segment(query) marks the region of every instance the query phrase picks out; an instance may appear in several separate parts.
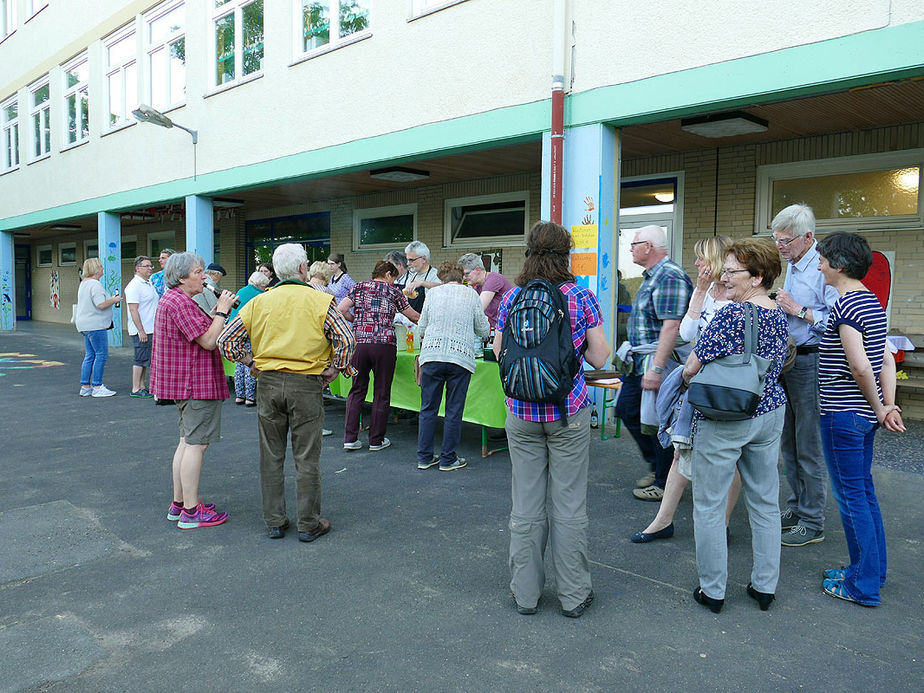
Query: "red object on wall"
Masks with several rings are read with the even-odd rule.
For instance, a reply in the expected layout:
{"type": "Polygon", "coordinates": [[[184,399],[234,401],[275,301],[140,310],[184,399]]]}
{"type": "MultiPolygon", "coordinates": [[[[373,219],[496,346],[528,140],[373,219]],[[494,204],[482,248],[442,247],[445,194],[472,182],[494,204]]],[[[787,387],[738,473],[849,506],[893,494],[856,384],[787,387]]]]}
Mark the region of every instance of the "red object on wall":
{"type": "Polygon", "coordinates": [[[862,280],[865,286],[876,295],[880,303],[884,310],[887,308],[890,292],[891,283],[892,279],[891,274],[891,269],[887,257],[882,253],[877,251],[873,251],[873,263],[868,272],[862,280]]]}

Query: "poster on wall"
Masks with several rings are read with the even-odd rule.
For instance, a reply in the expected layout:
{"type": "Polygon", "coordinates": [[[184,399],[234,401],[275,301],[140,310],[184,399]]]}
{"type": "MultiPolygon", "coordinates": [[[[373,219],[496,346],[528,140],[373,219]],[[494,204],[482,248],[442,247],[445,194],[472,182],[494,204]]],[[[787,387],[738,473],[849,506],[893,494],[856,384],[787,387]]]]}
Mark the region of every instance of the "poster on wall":
{"type": "Polygon", "coordinates": [[[52,270],[49,275],[49,294],[51,307],[57,310],[60,310],[60,288],[59,275],[57,270],[52,270]]]}

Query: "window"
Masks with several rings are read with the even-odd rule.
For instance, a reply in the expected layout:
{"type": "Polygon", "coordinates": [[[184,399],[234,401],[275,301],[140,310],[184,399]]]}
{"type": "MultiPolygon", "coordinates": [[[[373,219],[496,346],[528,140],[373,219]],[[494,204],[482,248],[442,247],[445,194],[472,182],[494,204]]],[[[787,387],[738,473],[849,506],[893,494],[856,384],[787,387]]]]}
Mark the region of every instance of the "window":
{"type": "Polygon", "coordinates": [[[58,243],[58,253],[59,251],[58,262],[58,266],[75,266],[77,253],[76,248],[76,243],[70,242],[72,243],[58,243]]]}
{"type": "Polygon", "coordinates": [[[49,112],[50,89],[47,75],[38,82],[29,86],[30,96],[30,117],[32,134],[31,157],[33,161],[48,155],[51,148],[51,134],[49,112]]]}
{"type": "Polygon", "coordinates": [[[95,257],[99,257],[99,252],[98,239],[86,239],[83,241],[84,249],[84,260],[95,257]]]}
{"type": "Polygon", "coordinates": [[[145,16],[145,36],[147,60],[147,102],[156,110],[165,111],[184,102],[186,82],[185,71],[185,26],[186,8],[185,3],[172,1],[159,6],[145,16]]]}
{"type": "Polygon", "coordinates": [[[263,0],[213,0],[217,9],[213,19],[214,29],[215,85],[220,86],[262,71],[264,55],[263,0]]]}
{"type": "Polygon", "coordinates": [[[157,259],[164,248],[175,248],[175,231],[149,233],[147,236],[148,252],[149,257],[157,259]]]}
{"type": "Polygon", "coordinates": [[[245,227],[245,278],[261,263],[271,261],[275,248],[284,243],[298,242],[305,247],[309,264],[316,260],[326,260],[330,253],[330,212],[317,212],[308,214],[246,221],[245,227]]]}
{"type": "Polygon", "coordinates": [[[899,152],[844,157],[787,164],[758,167],[758,214],[755,233],[768,233],[773,218],[780,210],[793,203],[805,203],[812,207],[816,217],[816,227],[820,230],[859,230],[920,228],[924,223],[924,205],[922,201],[922,172],[924,168],[924,148],[899,152]]]}
{"type": "Polygon", "coordinates": [[[0,137],[2,137],[2,160],[0,160],[0,173],[12,170],[19,166],[19,129],[18,106],[16,99],[12,99],[0,104],[0,137]]]}
{"type": "Polygon", "coordinates": [[[464,0],[412,0],[412,17],[415,17],[433,12],[466,1],[464,0]]]}
{"type": "Polygon", "coordinates": [[[0,41],[4,38],[15,31],[16,27],[16,10],[17,0],[0,0],[0,41]]]}
{"type": "Polygon", "coordinates": [[[138,254],[137,249],[137,237],[134,235],[128,235],[121,238],[121,262],[133,264],[138,254]]]}
{"type": "Polygon", "coordinates": [[[353,36],[366,31],[369,27],[370,10],[371,0],[301,0],[301,32],[300,49],[304,54],[329,45],[334,46],[353,36]],[[332,24],[331,17],[337,18],[332,24]]]}
{"type": "Polygon", "coordinates": [[[51,267],[53,263],[52,245],[40,245],[36,247],[36,267],[51,267]]]}
{"type": "Polygon", "coordinates": [[[357,209],[353,210],[353,250],[402,247],[416,239],[417,204],[410,204],[375,208],[357,209]]]}
{"type": "Polygon", "coordinates": [[[76,144],[87,140],[89,136],[89,126],[88,83],[89,71],[86,51],[63,67],[64,75],[64,92],[66,145],[76,144]]]}
{"type": "Polygon", "coordinates": [[[106,76],[108,104],[107,128],[111,129],[132,123],[131,112],[138,104],[136,38],[134,23],[104,40],[104,57],[106,68],[106,76]]]}
{"type": "Polygon", "coordinates": [[[29,12],[30,16],[37,14],[41,10],[48,6],[50,0],[29,0],[28,7],[29,5],[29,12]]]}
{"type": "Polygon", "coordinates": [[[514,244],[524,244],[528,221],[529,195],[527,191],[520,192],[452,199],[447,199],[444,204],[444,243],[447,247],[458,246],[464,247],[495,246],[499,243],[514,244]]]}

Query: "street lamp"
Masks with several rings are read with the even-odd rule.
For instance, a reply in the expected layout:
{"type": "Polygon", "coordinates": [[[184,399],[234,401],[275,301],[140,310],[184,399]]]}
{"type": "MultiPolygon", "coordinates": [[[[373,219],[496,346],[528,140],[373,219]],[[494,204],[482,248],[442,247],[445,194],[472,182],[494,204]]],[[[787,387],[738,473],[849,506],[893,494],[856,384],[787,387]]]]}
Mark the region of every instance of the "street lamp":
{"type": "Polygon", "coordinates": [[[148,122],[168,129],[175,127],[179,128],[191,134],[192,138],[192,142],[195,146],[198,140],[197,131],[183,126],[174,122],[164,114],[146,105],[142,104],[132,111],[134,118],[140,122],[148,122]]]}

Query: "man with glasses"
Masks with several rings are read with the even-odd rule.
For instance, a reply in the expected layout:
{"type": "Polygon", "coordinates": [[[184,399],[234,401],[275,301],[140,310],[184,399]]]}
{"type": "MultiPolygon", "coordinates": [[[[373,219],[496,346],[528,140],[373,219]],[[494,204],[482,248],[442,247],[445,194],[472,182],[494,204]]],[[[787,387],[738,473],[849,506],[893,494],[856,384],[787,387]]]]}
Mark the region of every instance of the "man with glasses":
{"type": "Polygon", "coordinates": [[[153,263],[149,257],[142,255],[135,258],[135,275],[125,288],[124,295],[127,304],[129,317],[128,324],[128,332],[132,339],[134,347],[134,361],[132,369],[132,380],[131,397],[147,399],[153,398],[146,386],[145,375],[150,363],[156,309],[160,296],[150,280],[153,272],[153,263]]]}
{"type": "Polygon", "coordinates": [[[514,286],[503,274],[486,271],[481,256],[474,253],[467,253],[458,260],[464,271],[464,279],[480,296],[482,308],[486,315],[491,329],[495,328],[499,307],[504,294],[514,286]]]}
{"type": "Polygon", "coordinates": [[[779,212],[771,223],[772,234],[783,260],[788,261],[784,287],[777,292],[777,303],[786,314],[790,333],[797,346],[797,354],[794,366],[780,378],[788,399],[781,442],[781,453],[788,482],[791,489],[786,508],[781,514],[782,534],[781,543],[785,546],[804,546],[823,541],[827,479],[821,441],[818,371],[818,345],[825,330],[829,314],[838,295],[834,287],[826,286],[819,266],[819,254],[814,236],[815,218],[811,208],[803,204],[793,204],[779,212]]]}
{"type": "Polygon", "coordinates": [[[632,494],[639,500],[658,502],[662,500],[668,472],[673,460],[673,447],[665,449],[658,442],[655,402],[664,375],[681,363],[674,355],[678,342],[680,323],[686,311],[694,286],[684,270],[668,257],[666,235],[660,226],[647,226],[637,230],[630,247],[634,263],[644,268],[644,279],[635,296],[627,327],[627,341],[617,352],[625,365],[625,373],[615,411],[632,435],[651,471],[637,482],[632,494]]]}
{"type": "Polygon", "coordinates": [[[419,241],[414,241],[406,246],[405,251],[407,262],[407,280],[404,290],[410,304],[416,311],[420,312],[423,306],[426,290],[442,284],[438,278],[436,269],[429,264],[430,258],[430,251],[427,245],[419,241]]]}

